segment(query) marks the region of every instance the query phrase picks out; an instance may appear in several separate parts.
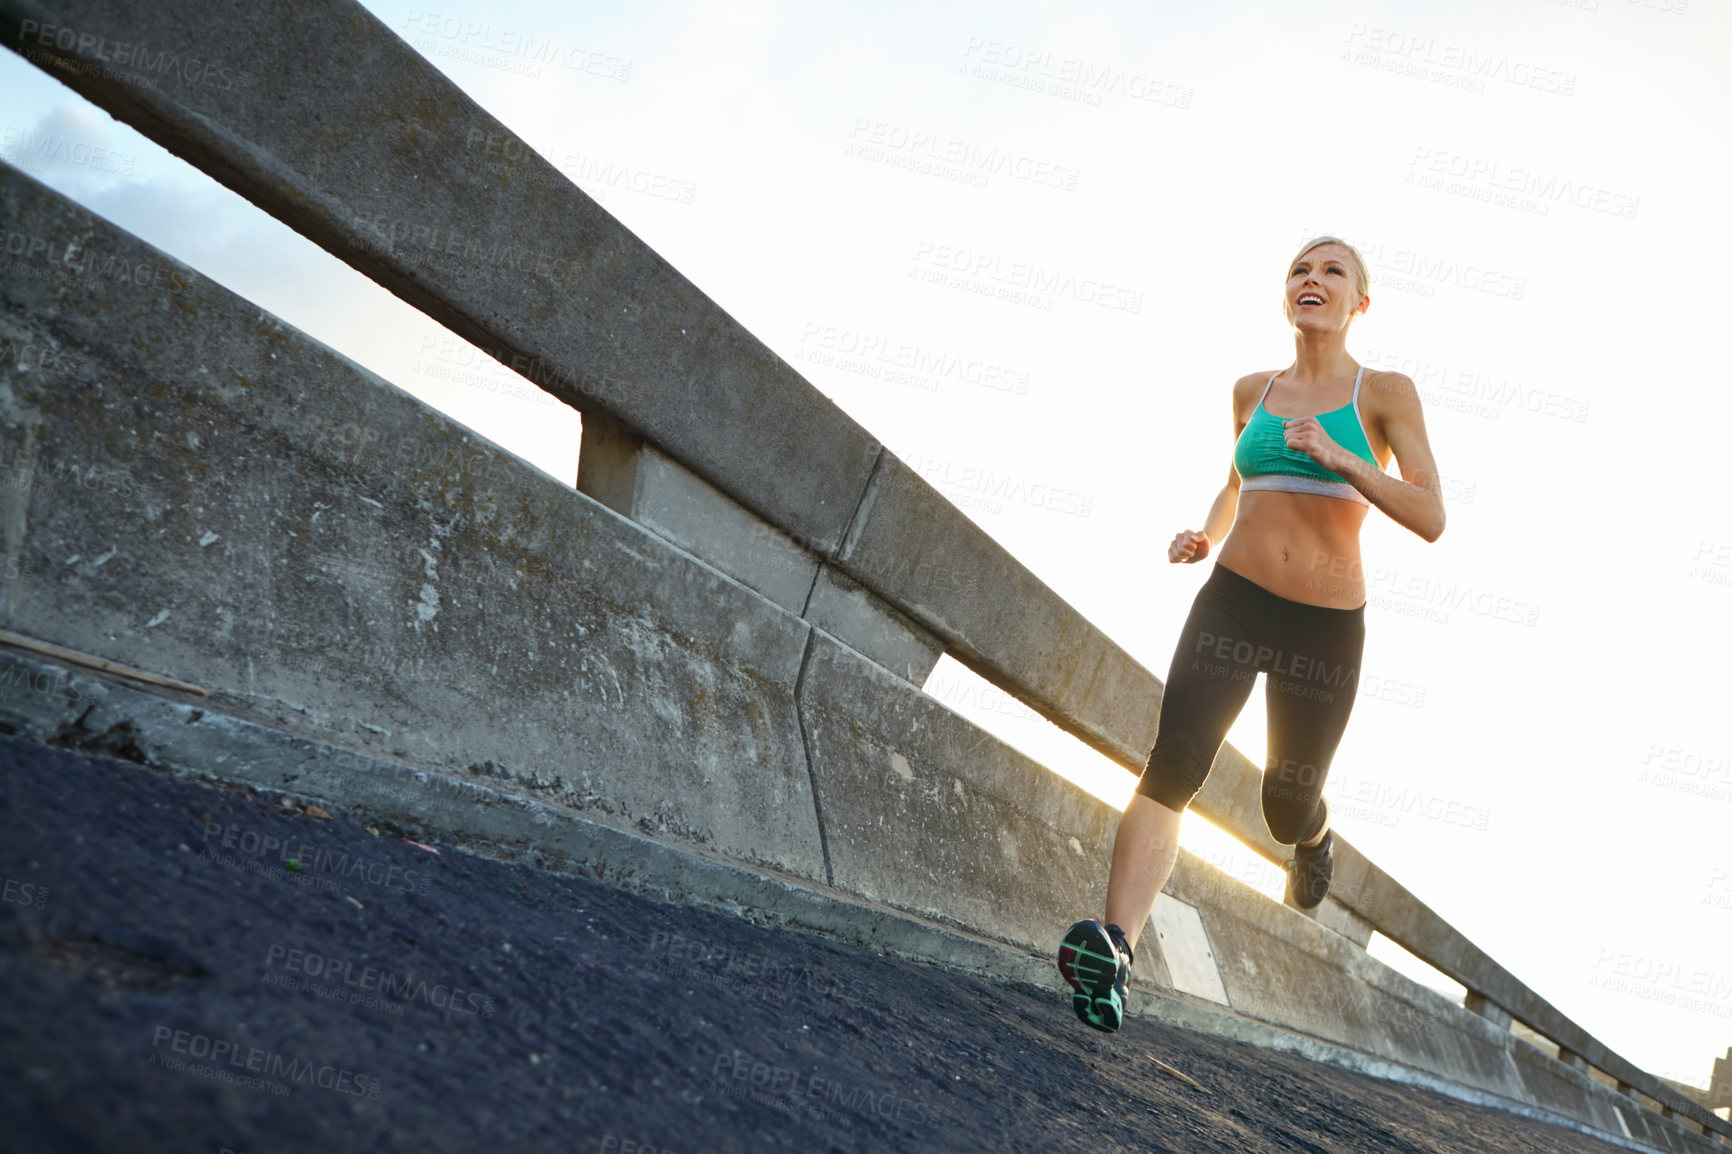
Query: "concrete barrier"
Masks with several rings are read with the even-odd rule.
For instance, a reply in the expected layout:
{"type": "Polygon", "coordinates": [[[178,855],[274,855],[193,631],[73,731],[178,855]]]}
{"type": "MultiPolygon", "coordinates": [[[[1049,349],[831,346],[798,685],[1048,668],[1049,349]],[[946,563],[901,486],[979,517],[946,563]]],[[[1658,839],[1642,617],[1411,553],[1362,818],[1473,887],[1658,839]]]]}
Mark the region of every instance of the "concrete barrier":
{"type": "Polygon", "coordinates": [[[0,168],[0,229],[53,239],[53,254],[75,237],[84,272],[0,278],[0,347],[53,350],[42,362],[9,354],[0,365],[0,458],[12,464],[11,483],[0,488],[0,550],[9,580],[0,615],[4,627],[211,688],[246,714],[447,772],[485,775],[624,827],[651,829],[815,879],[824,877],[821,843],[794,699],[808,628],[749,590],[534,469],[232,294],[10,168],[0,168]],[[99,259],[119,268],[159,270],[180,286],[171,293],[99,273],[99,259]]]}
{"type": "Polygon", "coordinates": [[[0,4],[0,40],[79,92],[201,168],[559,398],[637,434],[819,557],[837,560],[852,577],[880,594],[934,632],[961,657],[1110,754],[1139,767],[1151,745],[1160,684],[679,274],[363,8],[345,0],[301,0],[215,16],[195,0],[167,0],[146,12],[119,0],[7,0],[0,4]],[[147,42],[246,71],[259,82],[247,91],[157,81],[148,69],[112,66],[104,46],[147,42]],[[950,565],[881,543],[885,534],[918,526],[949,539],[950,565]],[[1025,599],[1032,637],[978,608],[978,589],[1012,590],[1025,599]],[[873,532],[844,550],[844,534],[856,524],[875,475],[873,532]],[[380,180],[381,157],[390,157],[390,179],[380,180]],[[175,28],[176,43],[162,43],[163,28],[175,28]]]}
{"type": "MultiPolygon", "coordinates": [[[[0,41],[207,172],[550,392],[650,443],[817,559],[832,562],[983,676],[1134,771],[1153,744],[1160,683],[558,172],[369,14],[348,0],[306,0],[214,16],[192,0],[169,0],[146,13],[119,0],[0,0],[0,41]],[[159,81],[149,67],[114,67],[109,46],[158,40],[164,26],[177,29],[173,49],[259,77],[250,89],[159,81]],[[390,157],[392,180],[378,180],[380,157],[390,157]]],[[[1258,766],[1225,749],[1195,808],[1272,861],[1286,856],[1260,822],[1258,766]]],[[[1391,910],[1406,892],[1387,882],[1373,905],[1391,910]]],[[[1337,863],[1350,874],[1360,855],[1338,838],[1337,863]]],[[[1343,886],[1345,903],[1373,922],[1376,917],[1343,886]]]]}
{"type": "Polygon", "coordinates": [[[578,489],[733,577],[790,612],[808,620],[913,684],[922,685],[943,651],[942,643],[887,603],[654,448],[596,413],[584,420],[578,489]]]}
{"type": "Polygon", "coordinates": [[[880,450],[880,444],[635,236],[360,5],[346,0],[301,0],[214,10],[201,0],[165,0],[143,7],[125,0],[8,0],[0,9],[0,41],[256,204],[567,403],[608,413],[792,535],[830,550],[840,541],[880,450]],[[192,82],[174,69],[191,59],[202,65],[192,82]]]}
{"type": "MultiPolygon", "coordinates": [[[[557,396],[646,440],[825,563],[829,562],[1002,688],[1132,768],[1151,744],[1159,683],[704,296],[356,4],[327,0],[212,12],[187,0],[141,10],[115,0],[0,1],[0,35],[10,47],[218,178],[557,396]],[[114,45],[159,40],[163,27],[175,28],[175,54],[262,78],[253,91],[150,75],[155,65],[113,58],[114,45]],[[964,573],[994,597],[969,597],[964,573]],[[1015,600],[1015,622],[991,602],[1015,600]],[[378,179],[379,157],[389,157],[389,179],[378,179]]],[[[503,579],[525,614],[546,608],[542,585],[523,584],[547,554],[517,540],[500,556],[443,551],[453,529],[519,515],[530,497],[520,490],[502,512],[488,489],[451,484],[423,494],[422,574],[406,552],[372,600],[334,605],[314,622],[357,628],[397,613],[455,679],[482,676],[473,654],[437,645],[438,630],[482,620],[477,602],[503,579]],[[452,573],[466,602],[429,579],[452,573]]],[[[1596,1042],[1342,841],[1337,844],[1341,899],[1358,916],[1584,1059],[1699,1124],[1732,1129],[1596,1042]]],[[[157,295],[123,319],[138,331],[153,331],[194,274],[169,262],[138,270],[82,243],[76,269],[64,233],[24,233],[27,275],[60,279],[69,299],[93,300],[112,271],[157,295]]],[[[1197,808],[1267,856],[1279,857],[1250,804],[1257,768],[1225,752],[1197,808]]],[[[756,749],[709,749],[702,718],[683,717],[657,735],[697,741],[656,788],[617,801],[635,812],[703,783],[707,767],[756,749]]],[[[769,852],[814,869],[808,837],[769,813],[747,814],[749,833],[733,834],[720,798],[686,833],[748,845],[764,825],[769,852]]],[[[552,711],[561,680],[594,672],[539,647],[563,622],[544,615],[520,687],[537,710],[552,711]]],[[[307,531],[333,568],[355,567],[372,541],[363,518],[343,514],[307,531]]],[[[196,644],[166,629],[176,610],[167,605],[107,640],[148,646],[174,663],[197,663],[196,644]]],[[[348,660],[335,668],[381,699],[382,718],[392,719],[391,684],[370,662],[348,660]]],[[[728,644],[766,644],[787,655],[799,624],[728,644]]],[[[772,791],[797,789],[797,760],[773,758],[772,791]]],[[[697,679],[702,641],[673,661],[697,679]]],[[[600,655],[636,653],[624,635],[602,641],[600,655]]],[[[311,687],[312,710],[330,714],[329,692],[311,687]]],[[[477,707],[454,691],[438,714],[477,707]]],[[[176,532],[193,529],[184,513],[160,510],[176,532]]],[[[740,682],[730,707],[750,712],[752,698],[740,682]]],[[[595,715],[558,738],[598,733],[595,715]]],[[[581,796],[582,783],[526,781],[581,796]]],[[[684,821],[669,802],[654,820],[684,821]]],[[[762,732],[787,733],[772,711],[762,732]]],[[[368,721],[379,733],[415,732],[368,721]]]]}
{"type": "Polygon", "coordinates": [[[1046,953],[1067,924],[1092,912],[1092,896],[1104,892],[1105,872],[1117,826],[1117,812],[964,720],[922,692],[819,633],[806,669],[801,704],[837,887],[933,918],[963,925],[1032,951],[1046,953]]]}

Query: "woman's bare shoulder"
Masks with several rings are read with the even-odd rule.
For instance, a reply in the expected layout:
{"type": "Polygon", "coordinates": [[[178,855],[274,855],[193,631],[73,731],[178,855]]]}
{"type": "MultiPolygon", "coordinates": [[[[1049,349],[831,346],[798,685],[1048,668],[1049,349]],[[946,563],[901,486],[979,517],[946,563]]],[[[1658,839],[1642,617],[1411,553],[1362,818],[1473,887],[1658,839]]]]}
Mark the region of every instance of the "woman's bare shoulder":
{"type": "Polygon", "coordinates": [[[1259,370],[1240,377],[1236,380],[1233,390],[1234,403],[1236,411],[1255,406],[1273,376],[1279,370],[1259,370]]]}
{"type": "Polygon", "coordinates": [[[1260,395],[1271,379],[1280,370],[1258,370],[1240,377],[1236,380],[1233,393],[1237,396],[1248,392],[1260,395]]]}
{"type": "Polygon", "coordinates": [[[1418,406],[1420,399],[1416,385],[1410,377],[1402,373],[1393,371],[1366,370],[1362,399],[1368,395],[1377,410],[1381,412],[1399,411],[1418,406]]]}
{"type": "Polygon", "coordinates": [[[1241,376],[1234,383],[1232,404],[1236,426],[1242,428],[1250,419],[1270,380],[1277,370],[1261,370],[1241,376]]]}

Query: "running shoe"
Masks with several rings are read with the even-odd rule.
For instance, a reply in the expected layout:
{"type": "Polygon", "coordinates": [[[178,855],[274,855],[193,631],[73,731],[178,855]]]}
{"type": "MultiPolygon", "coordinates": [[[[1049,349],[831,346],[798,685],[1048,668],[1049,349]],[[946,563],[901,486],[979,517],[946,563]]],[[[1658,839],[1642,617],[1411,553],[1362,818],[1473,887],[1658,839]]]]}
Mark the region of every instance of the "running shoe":
{"type": "Polygon", "coordinates": [[[1058,964],[1061,975],[1074,989],[1073,1008],[1082,1021],[1094,1028],[1109,1032],[1119,1030],[1124,1014],[1127,977],[1134,957],[1122,929],[1116,924],[1104,925],[1097,919],[1087,919],[1073,924],[1065,934],[1059,949],[1058,964]]]}
{"type": "Polygon", "coordinates": [[[1294,902],[1303,910],[1313,910],[1319,905],[1329,890],[1333,875],[1333,862],[1332,851],[1333,833],[1331,829],[1316,846],[1296,845],[1293,859],[1286,863],[1289,876],[1289,890],[1294,902]]]}

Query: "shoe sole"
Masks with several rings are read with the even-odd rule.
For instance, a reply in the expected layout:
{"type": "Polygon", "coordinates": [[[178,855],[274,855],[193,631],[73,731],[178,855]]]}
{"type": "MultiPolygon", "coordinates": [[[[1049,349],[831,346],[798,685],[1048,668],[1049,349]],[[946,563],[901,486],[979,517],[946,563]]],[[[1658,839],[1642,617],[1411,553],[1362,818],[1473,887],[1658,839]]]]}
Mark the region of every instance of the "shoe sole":
{"type": "Polygon", "coordinates": [[[1062,978],[1075,989],[1072,1000],[1073,1008],[1084,1024],[1106,1032],[1117,1031],[1122,1023],[1123,1007],[1115,987],[1118,975],[1119,962],[1111,940],[1099,922],[1086,920],[1074,924],[1066,933],[1059,948],[1058,965],[1062,978]]]}

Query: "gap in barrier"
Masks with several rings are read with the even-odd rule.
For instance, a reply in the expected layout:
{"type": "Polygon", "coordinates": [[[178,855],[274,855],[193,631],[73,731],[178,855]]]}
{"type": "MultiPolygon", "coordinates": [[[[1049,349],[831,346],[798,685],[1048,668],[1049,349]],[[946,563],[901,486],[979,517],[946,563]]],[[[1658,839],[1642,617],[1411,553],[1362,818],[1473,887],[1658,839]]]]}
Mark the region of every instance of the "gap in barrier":
{"type": "Polygon", "coordinates": [[[1512,1019],[1510,1030],[1520,1041],[1554,1058],[1560,1057],[1560,1045],[1532,1028],[1518,1019],[1512,1019]]]}
{"type": "MultiPolygon", "coordinates": [[[[1122,813],[1135,789],[1136,775],[1051,722],[945,653],[934,667],[922,689],[956,713],[1122,813]]],[[[1274,901],[1281,902],[1285,888],[1285,875],[1280,869],[1194,809],[1186,813],[1179,840],[1183,849],[1274,901]]]]}
{"type": "Polygon", "coordinates": [[[1379,932],[1373,931],[1366,953],[1410,979],[1439,993],[1460,1005],[1465,1005],[1467,992],[1464,986],[1379,932]]]}
{"type": "MultiPolygon", "coordinates": [[[[13,110],[12,119],[22,130],[37,131],[61,117],[98,127],[115,152],[135,160],[126,174],[101,173],[66,162],[48,162],[25,169],[28,174],[89,211],[107,219],[520,458],[569,487],[575,487],[581,428],[579,413],[210,176],[67,87],[57,84],[46,113],[35,107],[13,110]],[[141,179],[155,194],[144,209],[131,209],[119,193],[141,179]]],[[[41,73],[13,52],[0,53],[0,77],[26,89],[41,73]]]]}
{"type": "Polygon", "coordinates": [[[1133,793],[1136,778],[1122,767],[978,675],[947,653],[941,654],[922,687],[926,693],[952,711],[1121,812],[1133,793]]]}
{"type": "Polygon", "coordinates": [[[1618,1087],[1618,1080],[1595,1066],[1587,1065],[1586,1071],[1590,1078],[1606,1088],[1616,1091],[1618,1087]]]}

